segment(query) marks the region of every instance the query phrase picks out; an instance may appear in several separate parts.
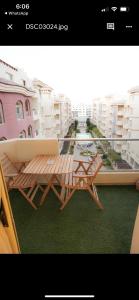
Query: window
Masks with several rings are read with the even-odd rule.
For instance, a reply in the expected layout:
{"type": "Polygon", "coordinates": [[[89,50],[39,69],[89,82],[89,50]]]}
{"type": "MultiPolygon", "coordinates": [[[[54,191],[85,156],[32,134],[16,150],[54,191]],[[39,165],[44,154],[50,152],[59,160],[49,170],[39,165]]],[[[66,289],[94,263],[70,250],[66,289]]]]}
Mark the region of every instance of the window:
{"type": "Polygon", "coordinates": [[[39,134],[38,128],[37,130],[36,128],[35,135],[36,136],[40,135],[39,134]]]}
{"type": "Polygon", "coordinates": [[[32,127],[31,124],[28,128],[28,137],[31,138],[33,137],[32,131],[32,127]]]}
{"type": "Polygon", "coordinates": [[[21,101],[19,101],[21,100],[17,101],[16,106],[16,113],[17,119],[23,119],[24,117],[23,109],[23,105],[21,101]]]}
{"type": "Polygon", "coordinates": [[[30,103],[28,99],[25,101],[25,107],[26,115],[29,115],[27,116],[31,115],[30,108],[30,103]]]}
{"type": "Polygon", "coordinates": [[[8,76],[7,76],[9,80],[13,80],[13,74],[12,74],[8,72],[7,73],[8,76]]]}
{"type": "Polygon", "coordinates": [[[22,130],[19,135],[19,138],[26,138],[26,131],[24,130],[22,130]]]}
{"type": "Polygon", "coordinates": [[[1,136],[0,141],[8,140],[4,137],[2,137],[1,136]]]}
{"type": "Polygon", "coordinates": [[[4,118],[4,114],[2,102],[0,99],[0,124],[4,123],[5,122],[4,118]]]}

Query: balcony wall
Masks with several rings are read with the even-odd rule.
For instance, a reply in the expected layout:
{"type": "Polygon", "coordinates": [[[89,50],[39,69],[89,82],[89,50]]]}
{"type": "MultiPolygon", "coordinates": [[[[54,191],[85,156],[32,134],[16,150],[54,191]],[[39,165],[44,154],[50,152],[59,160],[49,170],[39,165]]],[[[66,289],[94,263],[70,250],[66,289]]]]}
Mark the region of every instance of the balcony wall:
{"type": "MultiPolygon", "coordinates": [[[[0,144],[0,155],[5,152],[14,161],[20,162],[23,161],[27,161],[31,160],[34,156],[40,154],[51,155],[55,155],[59,154],[60,150],[59,144],[57,139],[12,139],[14,140],[1,141],[0,144]]],[[[139,177],[139,171],[135,171],[131,170],[133,171],[107,171],[99,172],[94,182],[98,185],[128,185],[130,184],[135,185],[135,184],[139,177]]]]}
{"type": "Polygon", "coordinates": [[[28,161],[32,159],[35,156],[39,154],[50,155],[55,155],[59,154],[59,147],[58,140],[56,139],[16,139],[12,140],[4,141],[0,142],[0,154],[1,156],[3,152],[7,153],[10,158],[14,161],[20,162],[23,161],[28,161]]]}
{"type": "Polygon", "coordinates": [[[136,182],[139,178],[139,172],[133,171],[132,172],[126,171],[120,171],[122,172],[117,171],[113,172],[112,171],[110,172],[99,172],[94,182],[98,185],[131,185],[135,185],[136,182]]]}

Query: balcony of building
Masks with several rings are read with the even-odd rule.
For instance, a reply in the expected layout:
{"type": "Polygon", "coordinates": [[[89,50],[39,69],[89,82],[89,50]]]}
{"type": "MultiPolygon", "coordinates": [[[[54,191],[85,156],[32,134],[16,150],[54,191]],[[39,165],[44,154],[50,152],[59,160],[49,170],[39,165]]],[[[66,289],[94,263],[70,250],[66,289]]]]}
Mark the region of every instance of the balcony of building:
{"type": "Polygon", "coordinates": [[[118,116],[124,116],[124,110],[119,110],[117,113],[118,116]]]}
{"type": "Polygon", "coordinates": [[[122,144],[122,149],[123,151],[127,149],[127,147],[126,143],[124,144],[122,144]]]}
{"type": "Polygon", "coordinates": [[[122,126],[123,125],[123,121],[119,120],[118,120],[116,124],[119,126],[122,126]]]}
{"type": "Polygon", "coordinates": [[[129,126],[129,122],[124,122],[123,126],[124,128],[124,129],[128,130],[129,126]]]}
{"type": "Polygon", "coordinates": [[[122,145],[122,142],[120,141],[115,142],[116,145],[122,145]]]}
{"type": "Polygon", "coordinates": [[[32,110],[33,120],[35,121],[39,120],[39,114],[37,110],[35,109],[32,110]]]}
{"type": "Polygon", "coordinates": [[[129,111],[125,111],[124,113],[124,117],[128,119],[131,115],[131,112],[129,111]]]}
{"type": "MultiPolygon", "coordinates": [[[[21,253],[131,253],[139,253],[139,231],[138,227],[139,219],[138,206],[139,200],[139,191],[136,190],[136,182],[139,177],[139,170],[106,171],[100,170],[95,180],[99,196],[104,206],[104,211],[99,211],[93,201],[91,201],[90,196],[86,191],[77,191],[72,198],[68,206],[60,213],[60,204],[53,191],[49,192],[47,198],[40,208],[39,203],[41,190],[36,195],[35,203],[39,207],[36,212],[18,192],[14,190],[10,191],[10,201],[16,226],[19,241],[21,250],[21,253]]],[[[5,152],[14,161],[19,163],[22,161],[29,161],[37,154],[55,155],[59,154],[59,145],[57,140],[49,139],[14,139],[0,142],[0,155],[5,152]]],[[[59,143],[64,140],[60,139],[59,143]]]]}
{"type": "Polygon", "coordinates": [[[60,124],[58,125],[54,128],[54,131],[57,135],[61,133],[61,128],[60,124]]]}
{"type": "Polygon", "coordinates": [[[58,108],[59,107],[55,108],[54,107],[53,114],[56,115],[60,115],[60,107],[58,108]]]}

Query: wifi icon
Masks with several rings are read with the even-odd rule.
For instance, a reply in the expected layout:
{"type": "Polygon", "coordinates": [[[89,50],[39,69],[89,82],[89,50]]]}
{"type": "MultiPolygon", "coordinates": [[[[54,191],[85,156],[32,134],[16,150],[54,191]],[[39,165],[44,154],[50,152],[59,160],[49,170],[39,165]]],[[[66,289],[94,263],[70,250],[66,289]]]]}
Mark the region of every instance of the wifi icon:
{"type": "Polygon", "coordinates": [[[111,7],[112,10],[115,11],[117,10],[117,7],[111,7]]]}

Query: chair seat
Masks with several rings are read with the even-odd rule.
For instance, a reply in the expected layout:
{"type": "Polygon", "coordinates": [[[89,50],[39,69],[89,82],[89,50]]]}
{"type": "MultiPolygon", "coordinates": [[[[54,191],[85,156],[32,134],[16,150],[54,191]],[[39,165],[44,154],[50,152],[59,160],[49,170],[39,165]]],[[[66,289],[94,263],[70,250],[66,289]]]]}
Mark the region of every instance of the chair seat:
{"type": "Polygon", "coordinates": [[[64,179],[64,186],[67,188],[75,189],[74,188],[76,185],[76,189],[81,189],[85,190],[89,184],[90,187],[92,183],[92,180],[89,180],[94,176],[91,176],[91,178],[80,178],[80,181],[79,178],[79,177],[85,175],[87,175],[83,173],[85,172],[78,172],[78,176],[80,176],[78,177],[77,178],[73,176],[77,174],[76,173],[72,173],[66,174],[65,178],[64,179]]]}
{"type": "Polygon", "coordinates": [[[62,184],[65,189],[66,187],[66,194],[65,199],[60,209],[63,210],[64,208],[68,203],[76,190],[85,190],[89,192],[92,198],[100,209],[103,209],[103,206],[99,199],[98,195],[97,190],[94,184],[94,180],[103,163],[102,159],[101,158],[97,153],[96,155],[92,161],[87,168],[85,166],[86,162],[80,161],[78,161],[78,165],[73,173],[67,174],[67,175],[63,177],[63,182],[62,184]],[[78,170],[81,168],[83,170],[78,170]]]}
{"type": "Polygon", "coordinates": [[[9,188],[18,188],[16,187],[23,189],[21,188],[26,188],[33,187],[36,181],[35,182],[34,176],[26,174],[20,174],[15,177],[14,178],[14,179],[9,182],[9,188]]]}

